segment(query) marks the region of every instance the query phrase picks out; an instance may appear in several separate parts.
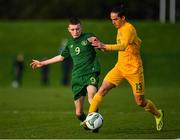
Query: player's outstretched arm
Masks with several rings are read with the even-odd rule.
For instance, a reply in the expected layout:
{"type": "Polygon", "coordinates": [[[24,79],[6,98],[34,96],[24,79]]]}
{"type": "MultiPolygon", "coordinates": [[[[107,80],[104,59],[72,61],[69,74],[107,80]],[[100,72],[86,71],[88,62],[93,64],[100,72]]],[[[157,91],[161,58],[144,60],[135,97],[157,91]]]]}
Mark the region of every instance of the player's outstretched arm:
{"type": "Polygon", "coordinates": [[[56,56],[50,59],[44,60],[46,61],[32,60],[32,61],[30,65],[33,69],[43,67],[45,65],[52,64],[53,63],[60,62],[64,60],[64,57],[60,55],[59,55],[57,56],[56,56]]]}

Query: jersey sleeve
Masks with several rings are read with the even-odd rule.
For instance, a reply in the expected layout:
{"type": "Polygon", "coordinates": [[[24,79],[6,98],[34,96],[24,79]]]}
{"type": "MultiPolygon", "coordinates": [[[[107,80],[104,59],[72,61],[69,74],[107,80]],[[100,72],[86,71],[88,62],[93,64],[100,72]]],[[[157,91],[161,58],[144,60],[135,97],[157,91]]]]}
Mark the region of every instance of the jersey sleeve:
{"type": "Polygon", "coordinates": [[[69,52],[68,45],[64,46],[66,47],[61,48],[60,52],[60,56],[61,55],[65,58],[69,57],[69,52]]]}
{"type": "Polygon", "coordinates": [[[119,42],[116,44],[105,44],[105,47],[107,51],[124,51],[127,47],[128,45],[132,44],[136,33],[135,29],[133,27],[129,27],[124,29],[123,29],[121,33],[122,34],[121,37],[118,38],[120,39],[119,42]]]}

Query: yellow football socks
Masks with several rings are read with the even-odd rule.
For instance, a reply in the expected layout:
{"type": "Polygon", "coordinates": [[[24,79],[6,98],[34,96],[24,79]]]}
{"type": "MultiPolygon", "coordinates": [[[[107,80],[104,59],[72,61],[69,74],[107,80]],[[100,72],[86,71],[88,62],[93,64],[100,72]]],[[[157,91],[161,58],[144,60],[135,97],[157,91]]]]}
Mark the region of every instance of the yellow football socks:
{"type": "Polygon", "coordinates": [[[145,107],[144,106],[145,111],[147,111],[153,114],[154,116],[159,117],[160,117],[160,114],[154,103],[150,100],[147,100],[147,103],[145,107]]]}
{"type": "Polygon", "coordinates": [[[94,112],[98,109],[100,104],[101,104],[103,97],[104,96],[102,96],[97,93],[96,92],[95,96],[94,96],[89,109],[89,112],[94,112]]]}

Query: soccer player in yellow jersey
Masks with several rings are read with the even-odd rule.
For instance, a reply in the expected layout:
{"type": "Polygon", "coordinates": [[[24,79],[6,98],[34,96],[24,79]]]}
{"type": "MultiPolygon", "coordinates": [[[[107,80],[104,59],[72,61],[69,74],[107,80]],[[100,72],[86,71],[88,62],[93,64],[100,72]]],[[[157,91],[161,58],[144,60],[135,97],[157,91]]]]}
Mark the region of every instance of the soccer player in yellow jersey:
{"type": "MultiPolygon", "coordinates": [[[[137,35],[136,30],[133,25],[126,21],[124,10],[123,6],[119,7],[117,7],[113,8],[110,14],[110,17],[113,25],[118,29],[117,32],[117,44],[105,44],[101,42],[95,37],[93,37],[89,38],[89,40],[92,44],[94,46],[105,51],[118,51],[118,60],[113,69],[109,71],[107,75],[105,77],[102,84],[92,101],[89,110],[89,112],[95,112],[99,106],[102,101],[104,96],[108,93],[108,91],[117,86],[124,80],[128,81],[132,88],[134,97],[137,105],[142,107],[147,111],[154,115],[156,121],[156,125],[157,131],[161,131],[163,127],[163,112],[161,109],[157,109],[154,103],[150,100],[145,98],[144,93],[144,80],[143,67],[141,58],[140,53],[141,40],[137,35]]],[[[85,123],[80,124],[84,127],[85,127],[85,123]]]]}

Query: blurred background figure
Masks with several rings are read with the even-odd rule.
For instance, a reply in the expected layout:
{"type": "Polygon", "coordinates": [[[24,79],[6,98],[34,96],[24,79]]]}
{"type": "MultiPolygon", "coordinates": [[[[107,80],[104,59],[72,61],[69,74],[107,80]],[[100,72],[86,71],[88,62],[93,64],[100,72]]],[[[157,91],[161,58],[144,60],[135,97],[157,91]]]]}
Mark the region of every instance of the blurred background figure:
{"type": "Polygon", "coordinates": [[[67,86],[70,84],[70,75],[72,67],[72,62],[71,58],[69,58],[65,59],[62,63],[62,83],[61,81],[62,85],[67,86]]]}
{"type": "Polygon", "coordinates": [[[24,68],[24,55],[21,53],[19,53],[16,57],[16,58],[13,63],[13,77],[12,86],[13,88],[17,88],[21,86],[22,84],[22,80],[24,68]]]}
{"type": "MultiPolygon", "coordinates": [[[[49,77],[49,73],[50,69],[48,65],[47,65],[41,68],[41,85],[44,86],[48,86],[50,84],[49,77]]],[[[43,60],[47,59],[48,58],[44,58],[43,60]]]]}
{"type": "MultiPolygon", "coordinates": [[[[62,79],[60,80],[60,84],[62,84],[64,86],[68,86],[70,83],[70,76],[72,68],[72,59],[69,57],[67,58],[61,63],[62,75],[62,79]]],[[[63,51],[66,45],[67,41],[67,39],[62,39],[61,43],[60,52],[63,51]]]]}
{"type": "Polygon", "coordinates": [[[49,66],[47,65],[41,68],[41,85],[44,86],[48,86],[50,84],[49,79],[49,66]]]}

